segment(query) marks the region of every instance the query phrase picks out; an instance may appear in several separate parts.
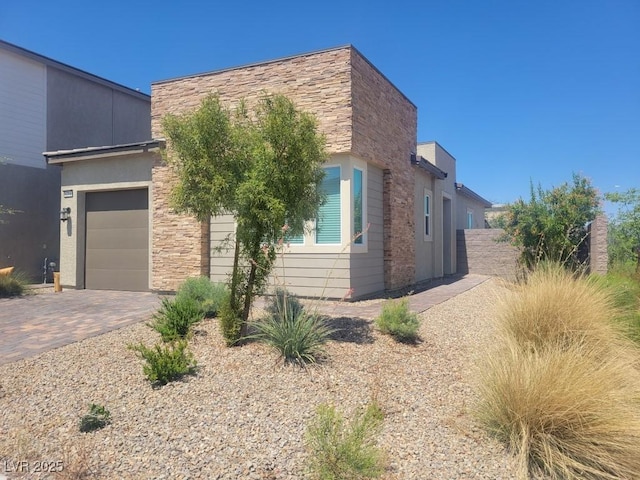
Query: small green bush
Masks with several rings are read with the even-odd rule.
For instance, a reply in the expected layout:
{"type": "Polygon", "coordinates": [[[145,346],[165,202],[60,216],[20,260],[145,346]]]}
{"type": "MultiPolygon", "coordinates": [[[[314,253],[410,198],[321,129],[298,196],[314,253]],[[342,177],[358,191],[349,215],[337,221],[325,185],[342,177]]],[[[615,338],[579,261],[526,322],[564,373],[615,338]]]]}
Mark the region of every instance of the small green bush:
{"type": "Polygon", "coordinates": [[[214,317],[219,314],[220,309],[228,294],[227,287],[222,283],[213,282],[207,277],[202,276],[198,277],[188,278],[179,288],[176,296],[176,300],[180,300],[184,298],[195,300],[201,309],[203,316],[210,318],[214,317]]]}
{"type": "Polygon", "coordinates": [[[324,345],[328,340],[333,331],[327,324],[324,318],[317,314],[306,312],[296,297],[280,289],[273,298],[271,303],[267,308],[268,314],[254,324],[257,331],[256,337],[261,341],[277,350],[286,362],[291,362],[303,364],[316,362],[318,355],[322,353],[324,345]]]}
{"type": "Polygon", "coordinates": [[[336,411],[334,407],[326,405],[319,406],[315,418],[307,428],[306,441],[309,452],[309,468],[314,478],[321,480],[352,480],[378,478],[384,473],[385,465],[383,452],[377,445],[376,439],[382,428],[384,416],[377,403],[369,403],[366,408],[350,425],[346,425],[342,415],[336,411]]]}
{"type": "Polygon", "coordinates": [[[189,334],[192,325],[199,322],[203,319],[203,315],[199,305],[195,300],[187,297],[183,297],[172,300],[164,298],[160,309],[153,316],[154,322],[149,325],[160,333],[163,341],[167,342],[182,338],[186,338],[189,334]]]}
{"type": "Polygon", "coordinates": [[[230,301],[225,301],[222,305],[219,314],[220,327],[222,335],[225,341],[226,345],[230,347],[238,344],[241,340],[242,322],[242,313],[233,308],[230,301]]]}
{"type": "Polygon", "coordinates": [[[146,363],[143,367],[143,371],[150,382],[159,385],[164,385],[171,381],[179,378],[184,375],[195,372],[196,363],[191,353],[186,349],[187,345],[187,341],[181,340],[176,342],[162,345],[157,344],[152,348],[148,348],[144,344],[132,345],[128,347],[137,352],[146,363]]]}
{"type": "Polygon", "coordinates": [[[409,343],[418,340],[418,330],[420,326],[420,321],[416,313],[409,311],[409,302],[407,298],[396,301],[387,301],[383,306],[381,315],[376,318],[375,323],[381,332],[393,336],[397,341],[409,343]]]}
{"type": "Polygon", "coordinates": [[[24,295],[26,289],[27,281],[20,273],[14,273],[10,275],[0,275],[0,298],[5,298],[24,295]]]}
{"type": "Polygon", "coordinates": [[[103,406],[91,403],[89,414],[84,415],[81,419],[80,424],[80,432],[91,432],[102,428],[111,423],[111,419],[110,412],[103,406]]]}
{"type": "Polygon", "coordinates": [[[616,320],[620,322],[630,338],[640,345],[640,279],[635,274],[619,271],[615,271],[603,276],[594,276],[597,282],[602,284],[611,291],[613,302],[617,309],[616,320]]]}

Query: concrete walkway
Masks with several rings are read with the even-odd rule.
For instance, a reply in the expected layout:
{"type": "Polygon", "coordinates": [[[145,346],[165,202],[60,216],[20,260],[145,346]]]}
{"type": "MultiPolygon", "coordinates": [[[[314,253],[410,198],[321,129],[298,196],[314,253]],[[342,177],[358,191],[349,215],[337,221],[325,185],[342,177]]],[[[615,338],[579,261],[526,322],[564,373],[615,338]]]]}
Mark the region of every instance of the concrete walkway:
{"type": "MultiPolygon", "coordinates": [[[[66,290],[60,293],[45,292],[18,298],[0,299],[0,365],[36,355],[46,351],[142,321],[148,321],[160,305],[160,297],[152,293],[82,290],[66,290]]],[[[440,282],[432,282],[427,289],[409,296],[412,311],[420,313],[435,305],[445,301],[486,281],[489,277],[478,275],[468,275],[460,277],[452,277],[440,282]]],[[[381,312],[385,298],[360,302],[318,302],[308,301],[322,313],[336,317],[372,320],[381,312]]]]}

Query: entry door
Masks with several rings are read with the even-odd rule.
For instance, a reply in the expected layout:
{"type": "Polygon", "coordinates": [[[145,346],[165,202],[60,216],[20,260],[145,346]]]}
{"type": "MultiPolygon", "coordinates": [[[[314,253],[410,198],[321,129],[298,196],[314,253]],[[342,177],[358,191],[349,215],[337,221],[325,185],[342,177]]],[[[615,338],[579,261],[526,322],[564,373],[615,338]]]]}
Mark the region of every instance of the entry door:
{"type": "Polygon", "coordinates": [[[86,240],[85,263],[85,288],[103,290],[148,291],[149,287],[149,238],[148,193],[146,189],[86,193],[86,240]]]}

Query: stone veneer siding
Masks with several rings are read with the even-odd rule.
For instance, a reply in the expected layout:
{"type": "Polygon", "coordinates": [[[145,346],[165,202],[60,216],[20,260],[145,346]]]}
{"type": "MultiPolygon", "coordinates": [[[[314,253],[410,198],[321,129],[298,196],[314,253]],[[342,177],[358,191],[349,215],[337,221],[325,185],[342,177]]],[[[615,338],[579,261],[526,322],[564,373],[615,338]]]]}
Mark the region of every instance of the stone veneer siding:
{"type": "Polygon", "coordinates": [[[384,168],[383,198],[384,208],[384,256],[385,290],[394,290],[413,284],[415,280],[415,243],[416,229],[414,219],[414,171],[410,161],[410,154],[416,150],[417,140],[417,108],[374,67],[365,58],[353,50],[352,55],[352,81],[353,127],[352,154],[384,168]]]}
{"type": "MultiPolygon", "coordinates": [[[[412,247],[415,230],[413,223],[413,181],[409,157],[416,144],[417,114],[415,106],[351,46],[268,62],[156,83],[152,85],[152,133],[154,138],[163,137],[161,122],[166,113],[181,114],[195,110],[207,95],[217,93],[225,104],[234,107],[239,99],[245,99],[250,107],[265,93],[282,93],[294,101],[298,108],[313,113],[318,121],[319,130],[326,136],[328,154],[350,153],[392,173],[393,183],[386,182],[385,201],[389,211],[385,213],[385,287],[391,289],[411,284],[415,279],[412,247]]],[[[183,279],[206,271],[209,259],[204,230],[193,218],[172,214],[167,201],[175,176],[165,164],[155,164],[153,171],[154,195],[153,260],[152,288],[156,290],[174,290],[183,279]]]]}

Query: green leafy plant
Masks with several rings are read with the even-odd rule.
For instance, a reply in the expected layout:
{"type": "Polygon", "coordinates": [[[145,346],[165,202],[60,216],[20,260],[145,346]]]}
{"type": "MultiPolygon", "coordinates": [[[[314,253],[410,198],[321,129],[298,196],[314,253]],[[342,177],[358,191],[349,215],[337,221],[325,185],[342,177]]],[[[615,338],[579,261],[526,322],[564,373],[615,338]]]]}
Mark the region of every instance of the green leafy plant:
{"type": "Polygon", "coordinates": [[[81,419],[79,428],[81,432],[91,432],[102,428],[111,423],[111,416],[109,411],[103,406],[92,403],[88,414],[84,415],[81,419]]]}
{"type": "Polygon", "coordinates": [[[306,312],[296,297],[279,288],[267,308],[268,314],[255,323],[256,337],[261,341],[277,350],[286,362],[293,362],[303,364],[316,362],[318,357],[333,331],[328,325],[323,317],[316,313],[306,312]]]}
{"type": "Polygon", "coordinates": [[[274,243],[280,238],[282,225],[289,224],[291,236],[303,233],[305,222],[316,217],[324,196],[319,187],[324,175],[323,164],[327,157],[324,137],[317,131],[317,122],[313,116],[298,109],[285,95],[263,95],[251,112],[243,101],[232,111],[225,107],[216,95],[205,98],[197,110],[182,116],[166,115],[161,124],[169,144],[166,159],[175,171],[178,180],[172,194],[173,204],[177,211],[192,214],[202,222],[222,213],[232,215],[236,223],[235,235],[227,243],[233,243],[233,265],[229,285],[227,320],[232,328],[226,329],[228,335],[235,332],[236,319],[240,318],[240,329],[235,337],[225,336],[228,345],[235,345],[247,334],[249,312],[254,297],[266,289],[267,279],[275,261],[274,243]]]}
{"type": "Polygon", "coordinates": [[[189,297],[181,297],[174,300],[163,298],[161,308],[153,315],[154,321],[149,325],[161,334],[163,341],[168,342],[181,338],[185,338],[189,335],[191,327],[203,319],[203,313],[197,301],[189,297]]]}
{"type": "Polygon", "coordinates": [[[26,291],[27,287],[27,281],[25,277],[17,271],[8,275],[0,275],[0,298],[5,298],[23,295],[26,291]]]}
{"type": "Polygon", "coordinates": [[[333,406],[321,405],[317,408],[316,416],[307,428],[306,435],[306,442],[309,453],[309,468],[314,478],[321,480],[352,480],[378,478],[384,473],[385,463],[383,452],[377,445],[377,437],[382,429],[384,417],[383,413],[376,403],[372,401],[349,425],[345,424],[344,418],[333,406]]]}
{"type": "Polygon", "coordinates": [[[182,340],[171,343],[162,345],[157,343],[153,348],[149,348],[141,343],[138,345],[130,345],[129,348],[137,352],[140,358],[144,359],[146,363],[143,367],[143,371],[149,381],[157,385],[164,385],[187,374],[195,373],[196,363],[192,355],[187,349],[187,342],[182,340]]]}
{"type": "Polygon", "coordinates": [[[202,276],[189,278],[182,283],[179,288],[176,295],[176,302],[185,299],[190,299],[195,301],[199,306],[203,315],[208,318],[215,317],[218,313],[222,304],[227,300],[228,292],[226,285],[222,283],[213,282],[207,277],[202,276]]]}
{"type": "Polygon", "coordinates": [[[521,264],[530,270],[542,261],[556,261],[575,270],[582,268],[588,255],[587,241],[588,233],[587,224],[595,218],[598,211],[599,199],[597,191],[585,177],[574,174],[572,185],[565,183],[550,190],[543,190],[541,186],[535,189],[532,182],[529,202],[520,199],[507,207],[504,226],[506,238],[521,249],[521,264]]]}
{"type": "Polygon", "coordinates": [[[420,326],[420,320],[417,314],[410,311],[408,298],[404,298],[399,300],[389,300],[383,306],[381,314],[375,320],[375,324],[382,333],[390,335],[398,341],[408,343],[418,341],[418,330],[420,326]]]}
{"type": "Polygon", "coordinates": [[[630,272],[636,271],[640,275],[640,260],[637,253],[640,246],[640,189],[632,188],[624,192],[611,192],[604,195],[605,199],[614,204],[617,208],[616,214],[611,219],[608,224],[608,252],[610,268],[623,268],[630,272]]]}

